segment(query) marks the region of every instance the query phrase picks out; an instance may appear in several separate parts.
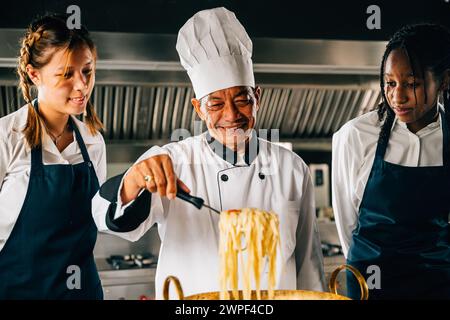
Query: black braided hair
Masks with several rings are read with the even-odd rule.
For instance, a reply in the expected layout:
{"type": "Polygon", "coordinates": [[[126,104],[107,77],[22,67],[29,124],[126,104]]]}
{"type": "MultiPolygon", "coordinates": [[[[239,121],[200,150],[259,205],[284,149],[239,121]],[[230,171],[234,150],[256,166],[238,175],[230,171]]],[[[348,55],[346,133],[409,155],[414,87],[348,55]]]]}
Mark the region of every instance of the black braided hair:
{"type": "MultiPolygon", "coordinates": [[[[388,104],[385,94],[384,87],[384,71],[387,58],[392,51],[399,48],[403,49],[408,57],[415,83],[416,73],[414,66],[419,66],[421,75],[424,78],[426,70],[430,70],[436,80],[442,80],[446,70],[450,69],[450,32],[442,26],[435,24],[416,24],[406,26],[397,31],[388,42],[382,60],[380,72],[380,83],[382,99],[377,110],[380,123],[385,119],[381,128],[380,139],[387,139],[390,129],[388,124],[392,124],[395,114],[388,104]]],[[[444,99],[443,101],[447,122],[450,123],[450,87],[446,87],[443,93],[444,99]]],[[[424,80],[425,92],[425,99],[427,99],[426,90],[426,84],[424,80]]],[[[414,87],[414,94],[417,102],[416,92],[414,87]]]]}

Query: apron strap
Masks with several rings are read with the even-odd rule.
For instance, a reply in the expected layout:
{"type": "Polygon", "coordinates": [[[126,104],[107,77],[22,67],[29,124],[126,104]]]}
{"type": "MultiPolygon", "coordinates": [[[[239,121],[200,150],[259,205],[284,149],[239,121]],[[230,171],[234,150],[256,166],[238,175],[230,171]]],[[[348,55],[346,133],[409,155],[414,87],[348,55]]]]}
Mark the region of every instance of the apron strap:
{"type": "Polygon", "coordinates": [[[31,150],[31,168],[30,175],[34,175],[36,174],[40,175],[42,172],[43,167],[42,154],[42,149],[39,145],[39,147],[36,147],[31,150]]]}
{"type": "Polygon", "coordinates": [[[88,152],[78,128],[77,127],[73,120],[71,116],[69,116],[69,124],[74,131],[75,133],[76,139],[81,151],[83,158],[86,163],[90,163],[91,162],[90,159],[88,152]]]}
{"type": "MultiPolygon", "coordinates": [[[[41,174],[43,171],[42,148],[43,147],[40,146],[33,148],[31,150],[31,166],[30,175],[41,174]]],[[[32,104],[37,113],[38,111],[38,103],[37,99],[36,99],[32,101],[32,104]]]]}
{"type": "Polygon", "coordinates": [[[439,107],[439,111],[441,116],[441,122],[443,134],[443,164],[446,169],[450,168],[450,141],[448,124],[445,112],[439,107]]]}

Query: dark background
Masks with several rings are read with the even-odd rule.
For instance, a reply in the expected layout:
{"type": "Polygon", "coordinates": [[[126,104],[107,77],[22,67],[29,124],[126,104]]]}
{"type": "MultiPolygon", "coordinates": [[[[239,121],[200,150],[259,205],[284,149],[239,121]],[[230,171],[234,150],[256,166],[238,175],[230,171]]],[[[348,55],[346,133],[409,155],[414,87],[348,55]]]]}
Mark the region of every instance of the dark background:
{"type": "Polygon", "coordinates": [[[411,1],[401,0],[394,1],[342,0],[285,1],[251,0],[231,0],[227,1],[207,0],[158,0],[94,1],[22,0],[2,2],[0,9],[0,28],[25,28],[35,16],[47,12],[65,12],[68,5],[75,4],[81,8],[82,23],[91,31],[134,32],[176,34],[185,21],[199,10],[220,6],[224,6],[235,12],[251,37],[308,38],[363,40],[387,40],[394,31],[404,24],[422,22],[434,22],[443,24],[450,28],[450,0],[411,1]],[[381,10],[381,30],[368,30],[365,22],[369,16],[365,11],[370,4],[377,4],[381,10]]]}

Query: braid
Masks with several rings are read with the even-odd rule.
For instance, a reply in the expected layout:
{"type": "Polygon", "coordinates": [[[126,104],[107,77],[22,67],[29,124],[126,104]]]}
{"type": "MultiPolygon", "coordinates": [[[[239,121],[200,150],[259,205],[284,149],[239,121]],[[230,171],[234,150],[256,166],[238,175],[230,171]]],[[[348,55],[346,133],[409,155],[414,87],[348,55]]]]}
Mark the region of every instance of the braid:
{"type": "Polygon", "coordinates": [[[19,85],[24,99],[28,105],[28,111],[27,122],[24,131],[25,137],[30,147],[33,148],[40,146],[42,133],[43,130],[41,120],[39,114],[32,105],[32,97],[31,90],[33,83],[29,77],[27,71],[27,66],[33,62],[33,58],[32,54],[34,48],[38,43],[42,36],[43,30],[32,31],[31,28],[22,40],[22,47],[21,45],[19,60],[17,72],[19,76],[19,85]]]}
{"type": "Polygon", "coordinates": [[[389,128],[388,124],[391,123],[391,118],[394,118],[394,113],[389,106],[386,97],[384,89],[384,73],[385,65],[387,58],[392,50],[393,50],[393,46],[388,44],[388,45],[383,56],[380,71],[380,84],[381,94],[382,100],[377,109],[378,117],[380,122],[384,121],[381,127],[380,134],[380,140],[383,141],[387,140],[389,136],[389,132],[391,128],[389,128]]]}
{"type": "Polygon", "coordinates": [[[97,131],[102,131],[104,130],[104,126],[96,113],[93,105],[90,100],[87,103],[86,116],[85,120],[88,127],[92,135],[96,135],[97,131]]]}

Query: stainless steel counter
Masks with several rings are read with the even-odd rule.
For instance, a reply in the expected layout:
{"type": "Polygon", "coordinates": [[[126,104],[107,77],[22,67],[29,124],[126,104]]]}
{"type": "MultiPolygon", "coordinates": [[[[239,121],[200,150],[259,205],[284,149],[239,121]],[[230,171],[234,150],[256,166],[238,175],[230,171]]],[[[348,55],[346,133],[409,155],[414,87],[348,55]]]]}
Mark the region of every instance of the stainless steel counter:
{"type": "Polygon", "coordinates": [[[156,268],[141,268],[133,269],[113,270],[106,261],[106,259],[96,259],[96,262],[104,293],[104,300],[127,300],[150,299],[154,299],[155,295],[155,281],[154,283],[156,268]]]}

